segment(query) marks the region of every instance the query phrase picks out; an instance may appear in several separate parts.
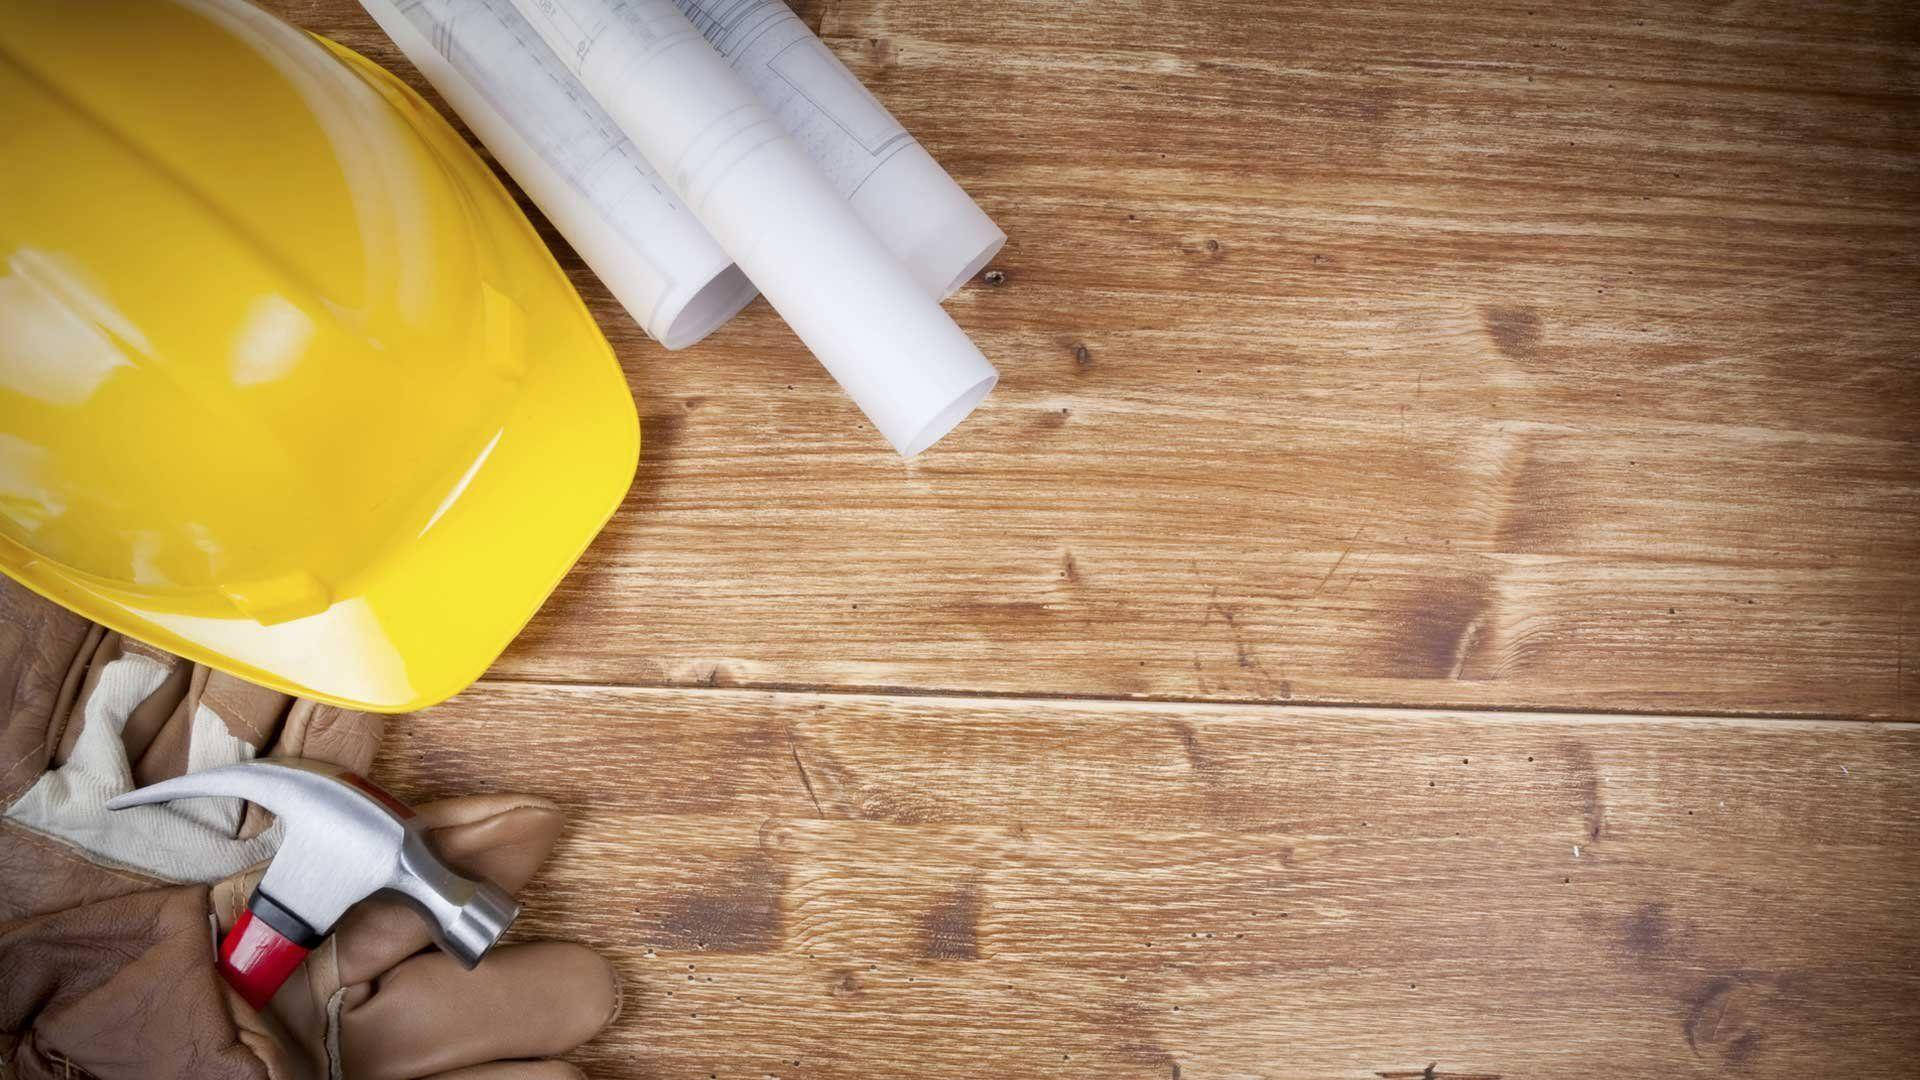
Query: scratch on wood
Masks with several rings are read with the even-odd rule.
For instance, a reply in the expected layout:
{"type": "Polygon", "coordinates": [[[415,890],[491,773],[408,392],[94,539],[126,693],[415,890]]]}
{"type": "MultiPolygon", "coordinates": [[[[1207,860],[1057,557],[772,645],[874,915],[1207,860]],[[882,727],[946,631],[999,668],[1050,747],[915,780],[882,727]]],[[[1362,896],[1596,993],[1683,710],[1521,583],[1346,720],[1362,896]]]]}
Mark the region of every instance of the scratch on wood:
{"type": "Polygon", "coordinates": [[[826,816],[798,751],[797,742],[790,724],[785,728],[791,755],[804,788],[815,808],[817,816],[824,819],[826,816]]]}
{"type": "Polygon", "coordinates": [[[1491,1073],[1459,1073],[1438,1071],[1436,1063],[1431,1063],[1425,1069],[1414,1071],[1381,1071],[1374,1074],[1384,1080],[1501,1080],[1501,1074],[1491,1073]]]}
{"type": "Polygon", "coordinates": [[[1331,568],[1318,584],[1312,595],[1316,596],[1321,593],[1344,563],[1362,534],[1365,530],[1365,525],[1357,528],[1331,568]]]}

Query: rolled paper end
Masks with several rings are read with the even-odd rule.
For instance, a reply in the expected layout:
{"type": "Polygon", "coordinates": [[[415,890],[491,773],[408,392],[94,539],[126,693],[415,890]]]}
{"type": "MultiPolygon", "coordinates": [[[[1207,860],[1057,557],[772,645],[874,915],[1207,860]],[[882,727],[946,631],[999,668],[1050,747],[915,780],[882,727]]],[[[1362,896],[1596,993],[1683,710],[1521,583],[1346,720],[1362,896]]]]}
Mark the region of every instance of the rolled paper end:
{"type": "MultiPolygon", "coordinates": [[[[929,288],[932,294],[942,299],[950,297],[981,272],[1006,243],[1007,235],[976,209],[972,214],[959,216],[946,226],[944,235],[939,241],[943,250],[956,253],[965,253],[966,257],[956,263],[948,263],[946,276],[937,289],[929,288]]],[[[932,286],[933,282],[923,280],[922,285],[932,286]]]]}
{"type": "Polygon", "coordinates": [[[889,245],[923,291],[939,301],[952,296],[985,267],[1007,242],[1007,235],[971,201],[964,201],[940,216],[918,215],[912,223],[900,222],[889,245]]]}
{"type": "Polygon", "coordinates": [[[919,429],[904,440],[889,438],[897,451],[903,458],[911,458],[926,450],[948,434],[980,404],[996,385],[998,378],[997,372],[986,376],[967,388],[922,424],[919,429]]]}
{"type": "Polygon", "coordinates": [[[976,255],[967,261],[948,284],[946,290],[942,295],[942,299],[950,297],[957,292],[975,276],[983,271],[994,256],[998,254],[1006,242],[1007,236],[996,227],[992,227],[992,235],[977,237],[981,242],[976,255]]]}
{"type": "Polygon", "coordinates": [[[661,303],[646,327],[649,334],[667,350],[680,350],[698,342],[731,319],[758,295],[757,289],[737,265],[731,264],[705,283],[682,304],[661,303]]]}
{"type": "MultiPolygon", "coordinates": [[[[997,384],[998,372],[962,333],[948,322],[948,333],[920,343],[921,347],[905,354],[886,349],[884,338],[873,347],[843,352],[827,369],[883,437],[904,458],[913,458],[946,436],[982,402],[997,384]]],[[[936,313],[940,309],[924,301],[936,313]]]]}

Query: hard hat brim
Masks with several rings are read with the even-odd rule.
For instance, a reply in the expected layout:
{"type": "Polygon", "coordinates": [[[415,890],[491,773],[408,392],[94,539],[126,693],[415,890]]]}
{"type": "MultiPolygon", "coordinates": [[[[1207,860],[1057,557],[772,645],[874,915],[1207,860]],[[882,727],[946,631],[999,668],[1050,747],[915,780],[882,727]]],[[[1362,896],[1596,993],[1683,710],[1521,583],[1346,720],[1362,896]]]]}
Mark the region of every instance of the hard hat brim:
{"type": "Polygon", "coordinates": [[[533,616],[623,501],[637,466],[640,427],[616,365],[602,340],[607,362],[543,364],[548,377],[533,378],[485,459],[422,534],[394,546],[349,595],[338,596],[320,613],[267,626],[238,613],[226,618],[171,612],[153,601],[55,566],[0,535],[0,569],[36,592],[108,627],[187,658],[284,692],[351,708],[393,713],[423,709],[457,694],[479,678],[533,616]]]}

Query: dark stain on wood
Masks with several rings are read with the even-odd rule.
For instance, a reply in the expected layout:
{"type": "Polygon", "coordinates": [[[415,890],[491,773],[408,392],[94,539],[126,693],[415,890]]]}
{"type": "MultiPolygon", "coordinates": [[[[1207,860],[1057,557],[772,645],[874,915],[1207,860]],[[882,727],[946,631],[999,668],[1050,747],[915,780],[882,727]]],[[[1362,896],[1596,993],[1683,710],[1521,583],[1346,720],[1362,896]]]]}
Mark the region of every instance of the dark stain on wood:
{"type": "Polygon", "coordinates": [[[1628,951],[1638,957],[1649,958],[1665,957],[1671,947],[1673,930],[1667,904],[1662,902],[1650,902],[1640,906],[1634,913],[1626,918],[1623,929],[1623,939],[1628,951]]]}
{"type": "Polygon", "coordinates": [[[1083,342],[1075,342],[1071,348],[1071,352],[1077,372],[1083,372],[1092,367],[1093,363],[1093,356],[1088,346],[1083,342]]]}
{"type": "Polygon", "coordinates": [[[1683,1034],[1688,1047],[1696,1054],[1702,1054],[1703,1048],[1718,1049],[1730,1064],[1741,1064],[1751,1060],[1762,1039],[1760,1031],[1748,1023],[1753,994],[1751,989],[1752,977],[1745,975],[1714,977],[1699,985],[1684,1002],[1687,1010],[1683,1025],[1683,1034]]]}
{"type": "Polygon", "coordinates": [[[1170,722],[1181,743],[1184,754],[1194,773],[1209,783],[1217,782],[1220,777],[1221,764],[1209,754],[1203,746],[1192,723],[1186,720],[1177,719],[1170,722]]]}
{"type": "Polygon", "coordinates": [[[787,879],[786,871],[763,851],[722,866],[706,883],[668,895],[661,904],[656,933],[649,935],[647,943],[657,949],[696,949],[719,953],[755,953],[773,950],[781,938],[782,899],[787,879]]]}
{"type": "Polygon", "coordinates": [[[1121,1040],[1114,1049],[1121,1056],[1143,1068],[1162,1072],[1170,1080],[1180,1080],[1183,1070],[1174,1055],[1149,1036],[1153,1028],[1152,1015],[1144,1004],[1136,1000],[1127,1000],[1120,1004],[1109,1022],[1113,1031],[1119,1034],[1121,1040]]]}
{"type": "Polygon", "coordinates": [[[957,887],[938,900],[921,919],[921,952],[930,959],[960,960],[978,959],[980,955],[978,924],[982,905],[981,892],[977,885],[970,884],[957,887]]]}
{"type": "Polygon", "coordinates": [[[851,969],[842,969],[836,972],[831,987],[832,994],[837,997],[850,997],[858,994],[863,987],[856,972],[851,969]]]}
{"type": "Polygon", "coordinates": [[[1517,434],[1499,467],[1501,499],[1495,542],[1500,552],[1519,554],[1552,554],[1566,551],[1578,543],[1583,522],[1579,513],[1570,504],[1570,497],[1577,489],[1564,469],[1537,448],[1534,438],[1517,434]]]}
{"type": "Polygon", "coordinates": [[[1605,814],[1598,768],[1591,750],[1584,742],[1569,739],[1563,742],[1562,749],[1567,761],[1569,772],[1576,786],[1581,816],[1584,823],[1585,843],[1597,843],[1603,835],[1605,814]]]}
{"type": "Polygon", "coordinates": [[[1537,312],[1531,308],[1515,305],[1491,305],[1482,309],[1481,315],[1486,330],[1500,352],[1511,359],[1523,362],[1534,360],[1542,338],[1542,322],[1537,312]]]}
{"type": "Polygon", "coordinates": [[[1746,1029],[1731,1041],[1724,1056],[1728,1064],[1736,1067],[1748,1064],[1755,1054],[1762,1040],[1761,1032],[1756,1029],[1746,1029]]]}
{"type": "Polygon", "coordinates": [[[1407,599],[1406,611],[1377,655],[1393,671],[1418,671],[1423,679],[1459,679],[1475,670],[1474,657],[1490,641],[1491,583],[1481,576],[1463,575],[1426,584],[1407,599]]]}

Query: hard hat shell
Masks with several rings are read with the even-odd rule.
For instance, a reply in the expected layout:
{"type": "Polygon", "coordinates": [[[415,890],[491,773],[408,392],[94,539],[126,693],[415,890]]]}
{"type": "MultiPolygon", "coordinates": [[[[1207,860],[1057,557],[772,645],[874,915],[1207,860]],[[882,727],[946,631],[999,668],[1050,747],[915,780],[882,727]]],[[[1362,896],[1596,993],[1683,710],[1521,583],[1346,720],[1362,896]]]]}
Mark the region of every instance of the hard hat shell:
{"type": "Polygon", "coordinates": [[[624,497],[637,461],[639,430],[631,396],[608,344],[547,249],[491,172],[430,106],[373,63],[236,0],[5,0],[0,13],[0,571],[91,619],[188,657],[285,691],[358,708],[402,712],[446,699],[475,680],[528,620],[624,497]]]}

